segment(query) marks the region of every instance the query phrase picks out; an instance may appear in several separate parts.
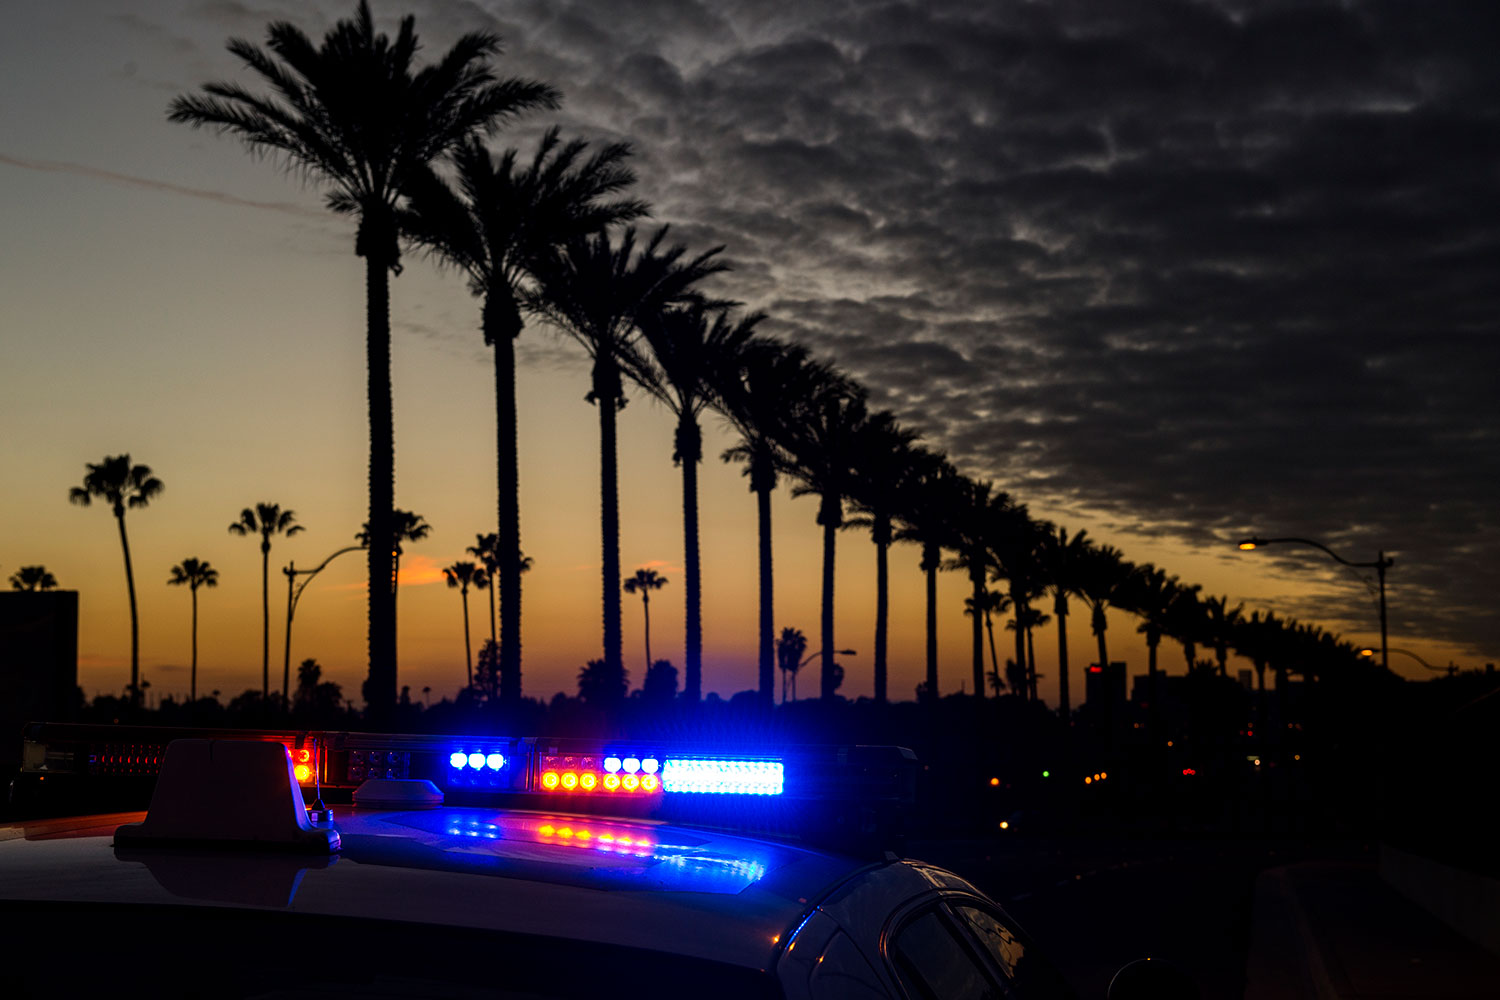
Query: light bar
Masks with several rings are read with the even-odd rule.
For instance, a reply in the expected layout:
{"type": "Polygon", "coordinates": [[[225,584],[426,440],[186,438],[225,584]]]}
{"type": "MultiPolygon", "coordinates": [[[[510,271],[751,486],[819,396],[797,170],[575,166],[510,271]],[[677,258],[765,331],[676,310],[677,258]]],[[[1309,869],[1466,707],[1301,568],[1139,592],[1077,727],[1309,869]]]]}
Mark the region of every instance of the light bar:
{"type": "Polygon", "coordinates": [[[662,765],[662,785],[665,791],[675,793],[740,794],[755,795],[781,795],[784,787],[784,765],[779,761],[718,759],[705,758],[691,759],[676,759],[668,757],[662,765]]]}

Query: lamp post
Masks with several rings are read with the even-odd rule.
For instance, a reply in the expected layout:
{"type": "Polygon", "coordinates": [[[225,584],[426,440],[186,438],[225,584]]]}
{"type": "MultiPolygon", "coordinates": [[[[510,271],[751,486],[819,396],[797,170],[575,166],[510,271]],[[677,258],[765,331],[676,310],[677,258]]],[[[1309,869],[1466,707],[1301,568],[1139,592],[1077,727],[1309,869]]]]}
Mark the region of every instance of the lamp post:
{"type": "MultiPolygon", "coordinates": [[[[1451,662],[1446,668],[1432,665],[1415,653],[1405,649],[1394,647],[1390,647],[1388,651],[1403,654],[1415,660],[1426,669],[1437,672],[1443,672],[1452,677],[1457,671],[1457,666],[1451,662]]],[[[1358,655],[1365,657],[1373,656],[1375,649],[1367,647],[1359,650],[1358,655]]]]}
{"type": "MultiPolygon", "coordinates": [[[[793,673],[792,683],[795,691],[795,677],[805,665],[823,653],[822,647],[804,658],[798,663],[797,668],[793,673]]],[[[843,649],[833,651],[837,655],[852,656],[857,655],[856,651],[851,649],[843,649]]],[[[783,691],[783,703],[785,700],[785,691],[783,691]]]]}
{"type": "Polygon", "coordinates": [[[325,568],[337,557],[352,551],[362,551],[366,546],[358,545],[343,548],[333,553],[314,569],[308,570],[297,570],[292,560],[282,571],[288,578],[288,595],[284,650],[284,663],[282,697],[284,711],[289,708],[289,677],[290,639],[294,612],[301,595],[312,579],[325,568]],[[297,575],[306,577],[300,585],[294,586],[297,575]]]}
{"type": "Polygon", "coordinates": [[[1372,562],[1353,562],[1343,558],[1322,543],[1304,538],[1280,538],[1264,539],[1253,537],[1237,543],[1239,548],[1246,551],[1273,544],[1286,543],[1307,545],[1319,549],[1341,564],[1357,568],[1372,568],[1377,570],[1379,598],[1379,611],[1381,638],[1381,666],[1388,671],[1387,618],[1385,579],[1386,570],[1394,564],[1394,559],[1386,556],[1382,550],[1377,553],[1377,559],[1372,562]]]}

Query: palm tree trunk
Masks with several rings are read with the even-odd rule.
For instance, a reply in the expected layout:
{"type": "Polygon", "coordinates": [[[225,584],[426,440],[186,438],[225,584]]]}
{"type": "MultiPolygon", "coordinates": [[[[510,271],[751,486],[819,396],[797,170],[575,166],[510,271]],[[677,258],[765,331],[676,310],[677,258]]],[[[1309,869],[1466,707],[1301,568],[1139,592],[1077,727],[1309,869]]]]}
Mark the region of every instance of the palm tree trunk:
{"type": "MultiPolygon", "coordinates": [[[[486,296],[483,316],[484,336],[493,345],[497,431],[497,548],[499,603],[499,666],[502,700],[512,704],[521,698],[521,558],[518,453],[518,421],[515,384],[516,368],[514,341],[523,327],[513,298],[507,291],[486,296]]],[[[492,582],[492,603],[496,585],[492,582]]]]}
{"type": "MultiPolygon", "coordinates": [[[[767,707],[774,705],[774,635],[773,600],[773,568],[771,538],[771,490],[767,488],[756,491],[757,505],[760,598],[759,607],[759,684],[762,700],[767,707]]],[[[785,684],[781,698],[785,701],[785,684]]]]}
{"type": "Polygon", "coordinates": [[[1148,652],[1148,731],[1154,743],[1159,743],[1161,716],[1161,709],[1159,692],[1160,682],[1158,671],[1157,648],[1159,644],[1160,635],[1148,630],[1146,637],[1148,652]]]}
{"type": "Polygon", "coordinates": [[[124,519],[124,507],[117,504],[114,511],[117,521],[122,547],[127,583],[131,622],[131,703],[133,707],[140,707],[142,693],[139,681],[138,631],[138,610],[133,578],[133,572],[124,519]]]}
{"type": "Polygon", "coordinates": [[[382,726],[390,721],[395,707],[397,672],[393,603],[390,585],[393,563],[392,511],[394,506],[394,448],[389,307],[389,267],[393,262],[385,246],[394,247],[394,238],[383,240],[383,229],[394,233],[394,225],[366,216],[361,222],[361,243],[366,261],[367,311],[367,391],[370,432],[369,459],[369,541],[367,556],[369,678],[364,692],[371,721],[382,726]]]}
{"type": "Polygon", "coordinates": [[[874,659],[875,702],[883,704],[887,701],[887,639],[889,600],[888,587],[888,550],[890,542],[890,525],[886,523],[882,532],[880,524],[876,526],[877,574],[877,599],[874,659]]]}
{"type": "Polygon", "coordinates": [[[685,627],[685,674],[684,697],[692,703],[701,699],[702,614],[697,484],[697,469],[701,454],[701,436],[698,424],[685,414],[680,420],[676,433],[676,450],[682,465],[682,497],[685,563],[686,616],[685,627]]]}
{"type": "Polygon", "coordinates": [[[1001,677],[998,667],[998,660],[994,638],[992,615],[987,607],[984,611],[984,622],[987,633],[992,669],[998,679],[1001,677]]]}
{"type": "Polygon", "coordinates": [[[1098,656],[1098,664],[1102,667],[1108,667],[1108,657],[1106,643],[1107,619],[1104,604],[1100,602],[1092,605],[1091,625],[1097,640],[1098,656]]]}
{"type": "Polygon", "coordinates": [[[1023,698],[1029,698],[1031,689],[1030,679],[1025,654],[1025,636],[1028,607],[1017,591],[1012,587],[1011,593],[1015,632],[1015,661],[1020,674],[1025,680],[1025,685],[1020,693],[1023,698]]]}
{"type": "Polygon", "coordinates": [[[464,636],[465,643],[467,686],[473,687],[473,671],[469,617],[467,599],[468,589],[466,585],[461,588],[461,597],[463,608],[464,636]]]}
{"type": "Polygon", "coordinates": [[[926,647],[925,651],[926,665],[926,681],[928,697],[935,700],[938,696],[937,683],[937,593],[936,578],[939,562],[938,547],[928,541],[924,546],[922,567],[926,575],[926,647]]]}
{"type": "Polygon", "coordinates": [[[823,537],[822,596],[820,637],[822,642],[821,657],[821,696],[825,701],[833,699],[836,692],[834,672],[834,574],[836,535],[837,527],[830,518],[825,520],[823,537]]]}
{"type": "Polygon", "coordinates": [[[603,644],[604,660],[615,676],[623,669],[621,606],[619,594],[621,583],[619,552],[619,536],[616,417],[619,394],[617,372],[601,370],[603,363],[595,362],[594,393],[599,410],[600,440],[602,590],[603,596],[603,644]]]}
{"type": "Polygon", "coordinates": [[[268,580],[268,560],[270,548],[269,538],[264,538],[261,547],[263,562],[263,696],[263,700],[268,702],[269,694],[269,603],[268,580]]]}
{"type": "Polygon", "coordinates": [[[1027,654],[1027,664],[1028,698],[1034,702],[1038,701],[1037,682],[1033,628],[1029,623],[1025,629],[1025,638],[1027,654]]]}
{"type": "Polygon", "coordinates": [[[645,635],[645,668],[648,673],[652,662],[650,650],[649,599],[649,594],[643,590],[643,604],[645,635]]]}
{"type": "Polygon", "coordinates": [[[1065,723],[1069,720],[1071,711],[1069,670],[1066,626],[1068,614],[1068,601],[1065,593],[1060,592],[1055,596],[1054,611],[1058,624],[1059,695],[1060,699],[1060,715],[1065,723]]]}
{"type": "Polygon", "coordinates": [[[191,590],[192,613],[191,636],[190,698],[190,703],[196,701],[197,642],[198,624],[197,587],[192,585],[191,590]]]}
{"type": "Polygon", "coordinates": [[[982,570],[979,574],[971,570],[970,575],[973,592],[972,600],[975,611],[971,629],[972,651],[972,668],[975,698],[984,698],[983,659],[983,627],[980,610],[985,605],[985,590],[982,570]]]}

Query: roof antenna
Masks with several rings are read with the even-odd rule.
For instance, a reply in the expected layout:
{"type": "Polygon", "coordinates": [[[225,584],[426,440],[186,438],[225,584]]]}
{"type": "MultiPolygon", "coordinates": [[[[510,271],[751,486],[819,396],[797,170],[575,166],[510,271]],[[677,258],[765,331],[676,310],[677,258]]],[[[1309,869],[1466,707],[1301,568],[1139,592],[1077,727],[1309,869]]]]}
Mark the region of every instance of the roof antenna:
{"type": "Polygon", "coordinates": [[[309,818],[314,824],[332,823],[334,811],[321,800],[321,776],[322,758],[319,753],[318,741],[317,737],[310,737],[312,744],[313,771],[315,784],[315,797],[313,803],[307,806],[309,818]]]}

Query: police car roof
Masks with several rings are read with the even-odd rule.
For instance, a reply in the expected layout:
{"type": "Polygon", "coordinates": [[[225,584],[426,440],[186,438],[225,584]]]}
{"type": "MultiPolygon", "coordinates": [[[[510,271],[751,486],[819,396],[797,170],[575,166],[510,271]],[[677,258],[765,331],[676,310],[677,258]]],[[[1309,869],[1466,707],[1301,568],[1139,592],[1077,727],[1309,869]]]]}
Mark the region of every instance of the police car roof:
{"type": "Polygon", "coordinates": [[[496,808],[448,807],[422,810],[340,809],[336,821],[343,840],[340,855],[319,857],[204,847],[117,847],[113,831],[141,813],[26,822],[0,827],[0,900],[136,906],[238,907],[529,934],[661,951],[756,969],[768,969],[779,944],[818,901],[860,871],[883,866],[797,846],[650,821],[496,808]]]}

